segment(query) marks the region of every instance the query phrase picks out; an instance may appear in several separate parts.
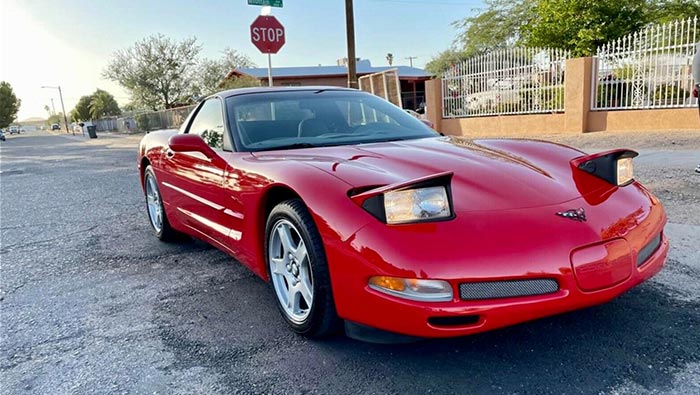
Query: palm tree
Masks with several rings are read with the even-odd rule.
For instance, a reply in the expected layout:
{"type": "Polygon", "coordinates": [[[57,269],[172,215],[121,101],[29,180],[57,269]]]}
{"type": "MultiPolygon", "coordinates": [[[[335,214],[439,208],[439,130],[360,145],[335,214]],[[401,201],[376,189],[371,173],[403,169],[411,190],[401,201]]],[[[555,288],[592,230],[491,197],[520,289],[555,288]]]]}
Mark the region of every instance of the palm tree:
{"type": "Polygon", "coordinates": [[[391,66],[393,65],[393,55],[392,53],[388,53],[386,56],[386,59],[390,67],[391,66]]]}

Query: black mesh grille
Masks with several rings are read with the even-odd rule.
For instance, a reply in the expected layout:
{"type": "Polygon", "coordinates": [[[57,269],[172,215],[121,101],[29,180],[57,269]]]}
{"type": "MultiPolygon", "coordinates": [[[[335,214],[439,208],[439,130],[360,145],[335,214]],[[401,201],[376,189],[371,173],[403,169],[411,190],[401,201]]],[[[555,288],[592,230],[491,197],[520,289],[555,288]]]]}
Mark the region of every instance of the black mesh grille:
{"type": "Polygon", "coordinates": [[[459,287],[461,300],[478,300],[528,296],[548,294],[557,292],[559,288],[557,282],[552,279],[534,279],[532,280],[512,280],[500,281],[482,282],[462,283],[459,287]]]}
{"type": "Polygon", "coordinates": [[[637,267],[642,266],[647,260],[658,248],[661,242],[661,234],[659,234],[651,240],[648,244],[641,249],[638,255],[637,260],[637,267]]]}

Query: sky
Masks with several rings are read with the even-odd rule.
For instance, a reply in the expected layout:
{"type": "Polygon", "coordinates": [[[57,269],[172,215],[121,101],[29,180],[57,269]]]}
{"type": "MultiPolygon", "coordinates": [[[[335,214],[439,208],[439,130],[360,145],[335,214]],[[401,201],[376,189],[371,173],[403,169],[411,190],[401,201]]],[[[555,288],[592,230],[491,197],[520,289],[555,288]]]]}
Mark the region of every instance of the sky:
{"type": "MultiPolygon", "coordinates": [[[[31,117],[46,117],[45,105],[51,107],[52,97],[56,112],[61,112],[58,89],[41,89],[41,86],[61,86],[66,112],[70,112],[81,96],[91,94],[97,87],[112,93],[121,106],[129,102],[129,94],[116,83],[103,78],[102,73],[115,50],[129,48],[135,41],[158,32],[177,40],[194,36],[202,47],[201,57],[219,58],[227,46],[247,55],[260,67],[266,67],[268,59],[251,44],[249,26],[260,12],[260,7],[247,5],[247,0],[204,0],[200,1],[162,0],[0,0],[0,81],[8,81],[22,102],[18,117],[19,121],[31,117]]],[[[409,65],[408,56],[414,56],[413,65],[422,68],[432,57],[452,44],[456,34],[452,22],[474,13],[483,6],[483,0],[354,0],[357,57],[370,60],[374,66],[386,65],[386,53],[394,54],[394,65],[409,65]]],[[[286,44],[272,59],[273,67],[292,66],[335,65],[337,59],[346,56],[345,19],[345,0],[284,0],[284,8],[272,8],[272,13],[285,26],[286,44]]]]}

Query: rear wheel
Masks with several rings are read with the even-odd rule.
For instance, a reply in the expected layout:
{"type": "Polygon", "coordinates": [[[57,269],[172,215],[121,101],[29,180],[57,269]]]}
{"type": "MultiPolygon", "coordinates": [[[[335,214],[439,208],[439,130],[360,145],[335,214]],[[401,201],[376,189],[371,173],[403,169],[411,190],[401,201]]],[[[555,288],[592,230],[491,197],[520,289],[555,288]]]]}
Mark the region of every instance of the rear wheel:
{"type": "Polygon", "coordinates": [[[266,228],[265,249],[271,283],[279,309],[289,326],[297,333],[310,337],[318,337],[330,334],[340,327],[340,320],[336,314],[329,273],[322,241],[310,214],[301,200],[293,199],[281,203],[275,207],[269,215],[266,228]]]}
{"type": "Polygon", "coordinates": [[[152,168],[149,164],[144,173],[144,188],[147,206],[148,218],[156,236],[163,241],[174,241],[180,238],[180,233],[174,230],[171,226],[167,218],[164,208],[156,177],[152,168]]]}

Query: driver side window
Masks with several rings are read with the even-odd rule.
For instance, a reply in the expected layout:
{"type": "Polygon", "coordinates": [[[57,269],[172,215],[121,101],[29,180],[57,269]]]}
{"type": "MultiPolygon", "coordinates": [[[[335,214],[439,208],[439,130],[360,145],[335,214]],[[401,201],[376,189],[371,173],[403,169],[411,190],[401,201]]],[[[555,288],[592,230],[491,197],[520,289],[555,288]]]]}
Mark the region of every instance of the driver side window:
{"type": "Polygon", "coordinates": [[[199,135],[208,145],[215,149],[223,149],[224,131],[224,122],[222,112],[222,105],[218,98],[211,98],[206,101],[195,116],[189,129],[188,133],[199,135]]]}

